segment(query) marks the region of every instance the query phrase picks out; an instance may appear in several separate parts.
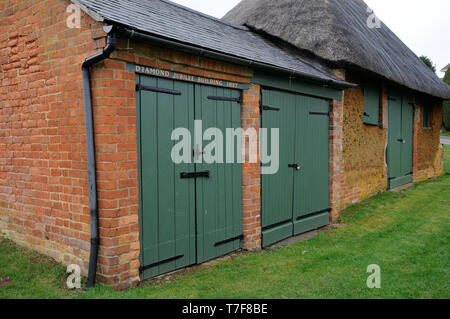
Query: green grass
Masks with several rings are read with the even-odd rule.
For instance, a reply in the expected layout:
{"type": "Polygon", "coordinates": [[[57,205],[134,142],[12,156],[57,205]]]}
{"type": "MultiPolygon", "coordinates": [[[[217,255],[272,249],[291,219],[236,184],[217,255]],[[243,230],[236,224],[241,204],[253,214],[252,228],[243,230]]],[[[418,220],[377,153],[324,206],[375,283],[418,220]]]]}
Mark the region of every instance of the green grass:
{"type": "Polygon", "coordinates": [[[441,132],[441,136],[446,137],[450,137],[450,132],[444,132],[446,133],[441,132]]]}
{"type": "MultiPolygon", "coordinates": [[[[200,266],[189,269],[168,279],[146,281],[138,287],[119,292],[100,286],[87,292],[79,291],[70,291],[65,288],[65,269],[48,258],[21,248],[5,240],[0,242],[0,298],[450,298],[450,175],[446,175],[438,180],[420,183],[405,191],[397,193],[387,192],[346,209],[340,219],[341,227],[320,231],[318,235],[310,240],[287,247],[250,254],[246,253],[211,266],[200,266]],[[381,267],[382,289],[367,289],[366,284],[367,275],[366,269],[369,264],[377,264],[381,267]],[[8,277],[8,286],[2,283],[8,277]]],[[[450,174],[450,146],[445,146],[445,171],[450,174]]]]}

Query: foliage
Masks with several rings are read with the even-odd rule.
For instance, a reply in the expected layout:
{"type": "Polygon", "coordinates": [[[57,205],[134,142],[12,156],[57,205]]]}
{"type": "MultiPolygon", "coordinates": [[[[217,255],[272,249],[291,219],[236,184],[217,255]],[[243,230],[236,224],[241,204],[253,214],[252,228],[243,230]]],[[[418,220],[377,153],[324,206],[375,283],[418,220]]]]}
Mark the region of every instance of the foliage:
{"type": "Polygon", "coordinates": [[[431,59],[426,56],[421,56],[420,58],[425,64],[428,67],[435,73],[436,73],[436,66],[432,61],[431,59]]]}

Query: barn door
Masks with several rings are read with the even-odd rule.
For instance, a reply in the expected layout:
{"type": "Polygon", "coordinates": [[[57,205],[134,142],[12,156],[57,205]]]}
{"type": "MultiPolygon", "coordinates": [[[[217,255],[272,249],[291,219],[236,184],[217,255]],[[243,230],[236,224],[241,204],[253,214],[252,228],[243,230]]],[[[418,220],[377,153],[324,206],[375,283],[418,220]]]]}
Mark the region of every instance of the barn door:
{"type": "Polygon", "coordinates": [[[206,159],[203,153],[202,163],[196,164],[196,172],[209,172],[209,177],[197,179],[196,184],[197,224],[197,259],[199,263],[224,255],[240,248],[243,240],[242,219],[242,180],[241,165],[237,161],[237,155],[241,150],[237,148],[236,140],[234,148],[235,159],[233,163],[226,163],[225,145],[226,128],[241,128],[240,115],[240,91],[207,86],[195,85],[195,118],[202,121],[203,130],[206,134],[210,128],[218,128],[217,133],[223,137],[215,135],[208,136],[212,141],[205,140],[202,147],[195,145],[194,149],[206,151],[217,158],[206,159]],[[211,152],[208,144],[215,139],[218,143],[216,149],[211,152]]]}
{"type": "Polygon", "coordinates": [[[171,151],[174,144],[171,138],[172,131],[176,128],[183,127],[192,130],[194,119],[194,85],[187,83],[149,77],[141,76],[138,85],[138,104],[140,156],[141,202],[141,243],[142,247],[141,260],[141,271],[144,277],[151,277],[196,263],[195,204],[195,181],[191,179],[180,179],[180,173],[195,171],[194,164],[174,164],[171,157],[171,151]]]}
{"type": "Polygon", "coordinates": [[[389,107],[388,114],[389,118],[388,137],[388,147],[387,156],[389,176],[389,188],[393,188],[407,184],[412,182],[412,160],[413,152],[412,148],[413,130],[413,107],[411,101],[406,97],[399,94],[390,94],[389,99],[389,107]]]}
{"type": "MultiPolygon", "coordinates": [[[[329,218],[329,103],[325,100],[280,91],[263,89],[262,94],[262,128],[269,129],[279,128],[279,149],[280,165],[278,173],[271,175],[262,175],[262,212],[263,246],[268,246],[278,241],[328,224],[329,218]]],[[[270,142],[267,148],[271,149],[270,142]]]]}

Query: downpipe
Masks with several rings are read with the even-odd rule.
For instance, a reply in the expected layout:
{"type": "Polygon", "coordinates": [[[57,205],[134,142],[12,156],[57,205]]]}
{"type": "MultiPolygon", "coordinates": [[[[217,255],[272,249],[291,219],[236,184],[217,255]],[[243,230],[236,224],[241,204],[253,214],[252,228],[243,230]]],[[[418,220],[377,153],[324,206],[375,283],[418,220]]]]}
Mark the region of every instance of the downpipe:
{"type": "Polygon", "coordinates": [[[99,244],[98,217],[96,165],[95,152],[94,127],[92,101],[90,77],[90,68],[97,63],[107,59],[116,47],[116,37],[113,26],[105,26],[104,30],[107,34],[107,44],[103,51],[96,54],[86,59],[82,65],[82,72],[85,118],[86,140],[88,171],[89,197],[90,221],[90,230],[91,234],[88,279],[85,290],[95,286],[97,263],[99,244]]]}

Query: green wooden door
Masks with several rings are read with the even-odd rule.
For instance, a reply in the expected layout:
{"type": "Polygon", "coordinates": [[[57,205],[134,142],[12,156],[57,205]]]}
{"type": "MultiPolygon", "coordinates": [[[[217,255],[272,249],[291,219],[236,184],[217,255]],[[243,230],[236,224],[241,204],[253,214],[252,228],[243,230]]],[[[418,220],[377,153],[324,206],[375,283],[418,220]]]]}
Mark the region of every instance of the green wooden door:
{"type": "Polygon", "coordinates": [[[298,171],[294,169],[294,204],[293,211],[294,235],[300,234],[315,228],[329,224],[329,209],[330,205],[329,196],[329,102],[325,100],[303,96],[297,96],[296,121],[295,162],[301,167],[298,171]]]}
{"type": "Polygon", "coordinates": [[[279,170],[277,174],[271,175],[262,175],[262,192],[261,196],[262,206],[263,247],[285,238],[292,236],[293,230],[292,219],[294,170],[288,166],[294,162],[295,154],[295,105],[296,95],[274,90],[268,90],[264,89],[262,92],[262,105],[271,107],[262,111],[262,128],[268,129],[267,135],[269,143],[267,149],[272,150],[271,139],[271,128],[279,128],[279,170]]]}
{"type": "MultiPolygon", "coordinates": [[[[144,278],[152,277],[194,264],[206,261],[239,249],[242,243],[242,184],[241,165],[237,162],[227,164],[219,158],[214,160],[203,158],[201,162],[196,162],[197,156],[207,149],[209,142],[203,142],[204,148],[199,145],[195,148],[195,120],[202,120],[199,134],[203,137],[203,132],[210,128],[216,128],[225,134],[227,128],[240,128],[240,91],[206,86],[145,76],[138,76],[138,141],[140,157],[140,177],[141,273],[144,278]],[[189,153],[190,163],[175,164],[172,158],[172,148],[178,141],[172,141],[172,131],[177,128],[183,128],[189,130],[193,151],[189,153]],[[208,176],[199,174],[207,171],[208,176]]],[[[226,144],[223,140],[213,154],[221,151],[226,144]]],[[[234,154],[239,151],[235,142],[234,154]]]]}
{"type": "Polygon", "coordinates": [[[388,116],[389,116],[387,162],[388,162],[389,188],[393,188],[407,184],[412,182],[412,171],[413,165],[412,161],[413,151],[413,108],[410,99],[400,94],[393,93],[389,95],[388,116]]]}
{"type": "Polygon", "coordinates": [[[401,157],[402,161],[401,166],[401,176],[407,176],[409,182],[412,182],[413,164],[413,125],[414,111],[412,103],[410,99],[405,96],[402,100],[402,137],[403,141],[401,144],[401,157]]]}
{"type": "MultiPolygon", "coordinates": [[[[263,89],[262,94],[262,128],[267,128],[269,137],[271,128],[278,128],[280,137],[279,146],[280,165],[278,173],[273,175],[262,175],[262,212],[263,246],[268,246],[278,241],[328,224],[329,218],[329,103],[325,100],[282,91],[263,89]]],[[[270,142],[267,149],[271,149],[270,142]]]]}
{"type": "Polygon", "coordinates": [[[234,146],[235,161],[231,163],[226,163],[225,145],[226,129],[231,128],[235,129],[241,127],[240,104],[237,100],[240,98],[240,91],[208,86],[195,85],[195,120],[202,120],[203,131],[207,133],[208,129],[215,128],[219,131],[209,137],[210,141],[204,140],[203,147],[197,146],[196,149],[205,151],[218,158],[203,158],[202,163],[195,164],[198,172],[210,171],[210,178],[197,178],[196,185],[197,219],[197,259],[199,263],[210,260],[241,248],[243,236],[242,221],[242,179],[241,164],[237,162],[238,145],[235,140],[234,146]],[[217,149],[208,146],[215,139],[217,143],[217,149]]]}
{"type": "Polygon", "coordinates": [[[142,250],[141,254],[142,276],[151,277],[196,263],[195,204],[195,181],[190,179],[180,179],[180,173],[184,171],[194,171],[194,164],[174,164],[171,157],[171,151],[174,144],[171,138],[172,130],[179,127],[192,128],[194,121],[194,85],[187,83],[149,77],[141,76],[138,84],[148,88],[138,91],[139,143],[140,147],[141,209],[140,217],[142,250]],[[155,88],[167,90],[166,93],[156,92],[155,88]]]}

